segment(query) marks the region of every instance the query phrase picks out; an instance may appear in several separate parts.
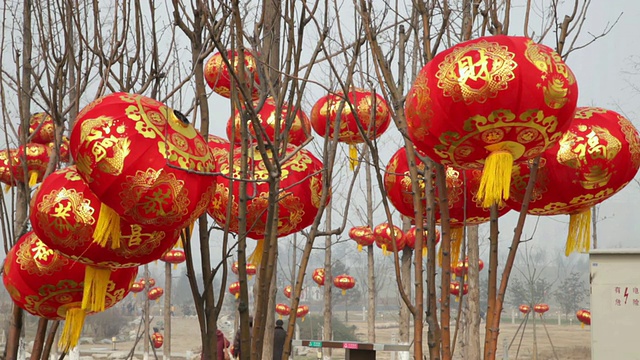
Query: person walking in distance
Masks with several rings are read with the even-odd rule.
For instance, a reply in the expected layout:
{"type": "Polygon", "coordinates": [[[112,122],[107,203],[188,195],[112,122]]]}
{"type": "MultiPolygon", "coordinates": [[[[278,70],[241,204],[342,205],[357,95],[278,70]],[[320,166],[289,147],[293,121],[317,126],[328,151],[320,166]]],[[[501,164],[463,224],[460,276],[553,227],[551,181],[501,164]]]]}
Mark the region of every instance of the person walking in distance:
{"type": "Polygon", "coordinates": [[[283,350],[287,334],[283,327],[283,321],[279,319],[276,322],[274,333],[273,356],[273,360],[282,360],[283,350]]]}

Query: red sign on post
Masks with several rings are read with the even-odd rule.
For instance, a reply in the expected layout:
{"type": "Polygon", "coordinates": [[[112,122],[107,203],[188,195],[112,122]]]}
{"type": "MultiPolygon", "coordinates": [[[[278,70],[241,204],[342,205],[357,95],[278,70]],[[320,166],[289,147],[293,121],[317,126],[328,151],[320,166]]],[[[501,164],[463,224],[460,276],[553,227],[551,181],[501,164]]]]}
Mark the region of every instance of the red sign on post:
{"type": "Polygon", "coordinates": [[[343,348],[348,349],[358,349],[358,344],[354,343],[344,343],[343,346],[343,348]]]}

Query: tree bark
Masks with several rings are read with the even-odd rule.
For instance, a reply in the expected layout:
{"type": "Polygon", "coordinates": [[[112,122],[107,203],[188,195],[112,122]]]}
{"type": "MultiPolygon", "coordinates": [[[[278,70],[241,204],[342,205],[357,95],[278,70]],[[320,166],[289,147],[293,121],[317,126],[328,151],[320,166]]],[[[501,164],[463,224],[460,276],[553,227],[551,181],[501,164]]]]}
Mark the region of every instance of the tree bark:
{"type": "MultiPolygon", "coordinates": [[[[375,327],[376,311],[376,286],[375,267],[374,248],[372,244],[367,247],[367,305],[367,327],[368,341],[372,343],[376,341],[375,327]]],[[[365,162],[365,179],[367,194],[367,224],[371,230],[374,228],[373,223],[373,194],[371,170],[369,147],[365,147],[365,155],[367,159],[365,162]]]]}
{"type": "Polygon", "coordinates": [[[468,324],[466,333],[467,337],[464,355],[464,359],[481,359],[480,336],[480,322],[479,303],[480,299],[479,270],[479,241],[478,226],[467,226],[467,252],[469,261],[468,280],[469,291],[467,298],[468,313],[467,324],[468,324]]]}
{"type": "Polygon", "coordinates": [[[38,324],[35,337],[30,359],[33,360],[39,360],[42,354],[46,336],[48,320],[44,318],[40,318],[38,321],[38,324]]]}
{"type": "MultiPolygon", "coordinates": [[[[325,251],[324,264],[326,284],[323,288],[324,301],[323,312],[325,314],[323,324],[323,340],[328,341],[332,340],[332,318],[331,314],[333,313],[332,299],[333,279],[332,268],[331,235],[325,237],[325,251]]],[[[332,202],[330,201],[326,209],[325,216],[325,227],[327,231],[331,229],[332,225],[332,202]]],[[[322,351],[324,360],[330,360],[332,356],[332,352],[330,348],[323,348],[322,351]]]]}

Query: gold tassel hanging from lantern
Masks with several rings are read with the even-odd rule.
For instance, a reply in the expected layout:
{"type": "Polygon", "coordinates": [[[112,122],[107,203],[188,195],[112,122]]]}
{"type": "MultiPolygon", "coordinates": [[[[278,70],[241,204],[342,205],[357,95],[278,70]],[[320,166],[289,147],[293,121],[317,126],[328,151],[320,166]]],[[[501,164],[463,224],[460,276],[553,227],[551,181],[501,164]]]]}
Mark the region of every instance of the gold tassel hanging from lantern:
{"type": "Polygon", "coordinates": [[[488,208],[494,204],[500,204],[503,199],[509,199],[510,184],[514,159],[513,155],[508,150],[497,150],[490,153],[485,162],[478,191],[478,198],[482,203],[483,207],[488,208]]]}
{"type": "Polygon", "coordinates": [[[59,351],[67,353],[72,349],[77,346],[80,338],[86,314],[85,310],[78,308],[70,308],[66,310],[65,317],[65,322],[58,344],[59,351]]]}
{"type": "Polygon", "coordinates": [[[30,172],[29,173],[29,177],[28,184],[30,188],[36,185],[38,181],[38,174],[36,171],[32,171],[30,172]]]}
{"type": "Polygon", "coordinates": [[[352,170],[353,171],[358,164],[358,153],[356,145],[350,144],[349,147],[349,158],[350,170],[352,170]]]}
{"type": "Polygon", "coordinates": [[[105,311],[105,301],[111,270],[107,268],[100,268],[92,266],[86,266],[84,281],[84,289],[81,309],[93,312],[105,311]]]}
{"type": "Polygon", "coordinates": [[[252,254],[251,254],[247,260],[248,264],[249,263],[255,264],[257,268],[260,264],[262,259],[264,248],[264,239],[260,240],[258,240],[255,248],[252,254]]]}
{"type": "MultiPolygon", "coordinates": [[[[452,227],[450,230],[451,235],[450,237],[451,241],[450,246],[451,250],[450,251],[450,262],[454,267],[457,262],[460,255],[462,242],[464,233],[464,227],[460,226],[456,227],[452,227]]],[[[438,258],[438,263],[441,267],[443,261],[442,244],[439,249],[438,258]]]]}
{"type": "Polygon", "coordinates": [[[358,252],[362,252],[363,248],[362,244],[359,244],[358,242],[357,246],[358,252]]]}
{"type": "Polygon", "coordinates": [[[590,208],[578,213],[570,215],[568,237],[566,243],[565,255],[568,256],[574,252],[579,252],[584,253],[588,252],[590,248],[591,230],[591,208],[590,208]]]}
{"type": "Polygon", "coordinates": [[[100,207],[100,212],[96,226],[93,235],[93,242],[102,247],[106,246],[109,240],[111,241],[111,248],[116,249],[120,247],[120,216],[111,208],[105,204],[103,202],[100,207]]]}

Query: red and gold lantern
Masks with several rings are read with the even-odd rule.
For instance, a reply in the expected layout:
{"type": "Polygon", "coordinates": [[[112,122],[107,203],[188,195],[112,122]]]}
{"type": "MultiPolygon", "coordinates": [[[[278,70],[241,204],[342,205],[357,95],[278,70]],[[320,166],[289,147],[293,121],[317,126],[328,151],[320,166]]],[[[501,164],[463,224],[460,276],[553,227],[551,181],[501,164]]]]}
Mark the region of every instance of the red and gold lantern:
{"type": "MultiPolygon", "coordinates": [[[[311,135],[311,128],[310,121],[307,115],[300,109],[293,115],[295,108],[285,103],[279,107],[273,97],[267,97],[263,104],[259,101],[254,101],[254,107],[261,126],[257,132],[252,121],[248,120],[247,125],[250,142],[255,142],[258,136],[265,137],[274,143],[277,133],[281,138],[286,130],[288,130],[287,143],[298,146],[302,145],[311,135]],[[257,107],[262,104],[261,108],[257,107]]],[[[236,110],[235,115],[229,119],[226,130],[228,139],[232,139],[236,145],[240,145],[242,140],[241,132],[242,124],[242,117],[240,111],[236,110]]]]}
{"type": "MultiPolygon", "coordinates": [[[[456,302],[461,295],[460,289],[461,287],[460,282],[456,281],[452,281],[450,284],[450,294],[456,296],[456,302]]],[[[465,283],[462,288],[462,295],[466,295],[468,292],[468,284],[465,283]]]]}
{"type": "MultiPolygon", "coordinates": [[[[321,205],[321,195],[323,179],[322,171],[324,164],[306,149],[298,149],[290,144],[287,148],[287,155],[292,157],[281,163],[281,170],[280,183],[277,236],[281,237],[299,231],[312,224],[321,205]]],[[[250,148],[254,156],[250,160],[250,181],[255,181],[247,188],[249,199],[247,206],[248,211],[246,227],[248,237],[258,240],[264,239],[265,234],[269,202],[269,185],[267,181],[269,174],[264,161],[273,161],[271,151],[268,155],[269,159],[264,160],[257,148],[250,148]]],[[[231,198],[229,194],[229,185],[240,178],[241,149],[235,148],[233,155],[233,163],[229,164],[228,159],[222,159],[220,170],[223,176],[218,179],[217,188],[208,210],[209,215],[215,219],[218,224],[229,227],[229,231],[236,233],[239,231],[238,202],[240,197],[238,184],[234,184],[231,198]],[[232,211],[231,216],[227,217],[227,205],[232,202],[232,211]]]]}
{"type": "Polygon", "coordinates": [[[120,217],[131,223],[152,227],[157,230],[170,231],[187,227],[204,213],[215,188],[215,160],[205,140],[182,114],[153,99],[140,95],[124,93],[114,93],[95,100],[84,108],[77,117],[70,137],[70,150],[76,162],[77,170],[89,187],[102,202],[101,214],[94,236],[98,244],[105,245],[111,235],[112,246],[117,246],[117,222],[120,217]]]}
{"type": "MultiPolygon", "coordinates": [[[[570,215],[570,221],[566,249],[567,256],[574,251],[586,252],[590,249],[591,207],[611,197],[627,185],[636,175],[640,166],[640,138],[637,131],[631,122],[616,112],[600,108],[588,107],[577,108],[573,122],[558,143],[542,154],[528,213],[535,215],[570,215]]],[[[507,204],[519,211],[530,174],[528,164],[521,164],[513,170],[511,191],[512,195],[507,204]]]]}
{"type": "Polygon", "coordinates": [[[533,310],[541,316],[550,309],[548,304],[541,303],[541,304],[535,304],[533,310]]]}
{"type": "MultiPolygon", "coordinates": [[[[252,99],[256,100],[259,96],[259,91],[258,86],[260,82],[256,59],[249,51],[244,50],[244,64],[242,63],[238,52],[230,50],[226,52],[226,59],[229,64],[233,66],[233,71],[229,73],[229,68],[223,56],[220,52],[215,53],[206,63],[204,71],[205,80],[212,90],[223,97],[231,98],[231,83],[239,84],[235,80],[234,75],[239,81],[240,77],[240,67],[244,65],[244,71],[246,82],[246,86],[252,99]]],[[[239,88],[237,94],[241,94],[239,88]]]]}
{"type": "Polygon", "coordinates": [[[547,46],[535,43],[530,38],[500,35],[480,38],[461,43],[438,54],[422,68],[406,98],[405,111],[409,135],[415,146],[435,161],[458,168],[483,169],[482,181],[479,189],[479,199],[485,208],[509,198],[509,185],[511,169],[514,161],[519,162],[536,157],[557,142],[569,125],[577,102],[578,89],[574,75],[558,54],[547,46]]]}
{"type": "Polygon", "coordinates": [[[240,295],[240,282],[238,281],[231,283],[229,287],[229,292],[233,295],[234,295],[236,299],[238,299],[240,295]]]}
{"type": "Polygon", "coordinates": [[[282,303],[278,303],[276,306],[275,310],[278,315],[281,320],[283,316],[289,316],[291,311],[291,308],[287,305],[282,303]]]}
{"type": "Polygon", "coordinates": [[[51,153],[50,147],[46,145],[35,143],[30,143],[21,146],[17,149],[4,150],[0,152],[0,181],[12,186],[17,184],[27,182],[31,188],[37,183],[41,182],[46,171],[51,153]],[[27,169],[27,174],[25,178],[24,167],[25,162],[27,169]]]}
{"type": "MultiPolygon", "coordinates": [[[[411,249],[415,249],[417,227],[413,226],[405,233],[404,238],[407,246],[411,248],[411,249]]],[[[427,229],[423,229],[423,239],[422,256],[425,257],[427,253],[427,244],[426,242],[428,237],[428,233],[427,229]]],[[[437,245],[440,241],[441,233],[436,229],[435,234],[435,244],[437,245]]]]}
{"type": "Polygon", "coordinates": [[[587,310],[581,309],[576,312],[576,316],[579,321],[580,321],[582,329],[586,325],[591,325],[591,315],[589,310],[587,310]]]}
{"type": "Polygon", "coordinates": [[[355,286],[356,282],[354,278],[353,277],[346,274],[341,274],[343,275],[336,276],[333,281],[334,285],[336,287],[341,289],[342,295],[345,295],[347,290],[351,289],[355,286]]]}
{"type": "Polygon", "coordinates": [[[523,304],[519,306],[519,311],[524,314],[528,314],[531,310],[530,306],[525,304],[523,304]]]}
{"type": "Polygon", "coordinates": [[[131,290],[132,294],[133,292],[134,298],[138,292],[139,293],[143,291],[145,286],[142,282],[134,282],[131,286],[130,292],[131,290]]]}
{"type": "Polygon", "coordinates": [[[154,332],[151,337],[151,338],[154,348],[157,348],[155,349],[162,347],[164,340],[164,338],[162,334],[158,332],[154,332]]]}
{"type": "Polygon", "coordinates": [[[292,289],[293,290],[291,285],[288,285],[284,287],[283,292],[286,298],[291,298],[292,293],[292,289]]]}
{"type": "Polygon", "coordinates": [[[392,226],[387,223],[382,223],[375,227],[373,231],[374,233],[376,245],[381,248],[385,256],[390,252],[394,252],[394,243],[396,251],[401,251],[405,245],[405,241],[404,234],[400,228],[394,225],[392,226]]]}
{"type": "MultiPolygon", "coordinates": [[[[85,316],[94,312],[82,309],[85,287],[84,281],[85,271],[85,266],[66,257],[46,245],[31,231],[23,236],[8,253],[4,263],[4,269],[3,280],[8,292],[16,304],[33,315],[52,320],[66,320],[58,346],[65,351],[75,347],[80,337],[85,316]]],[[[109,308],[113,306],[127,295],[138,272],[137,268],[115,270],[108,279],[109,285],[102,295],[105,308],[109,308]]]]}
{"type": "MultiPolygon", "coordinates": [[[[151,288],[155,286],[156,284],[156,283],[155,279],[151,278],[148,279],[149,287],[151,288]]],[[[147,280],[143,279],[140,279],[140,283],[144,286],[142,287],[146,287],[147,280]]]]}
{"type": "Polygon", "coordinates": [[[175,248],[168,251],[163,255],[161,256],[160,260],[174,265],[173,268],[177,270],[177,265],[184,262],[186,258],[184,250],[176,249],[175,248]]]}
{"type": "MultiPolygon", "coordinates": [[[[249,279],[251,279],[257,272],[257,266],[251,263],[246,263],[246,274],[247,274],[249,279]]],[[[238,273],[238,263],[237,261],[232,264],[232,268],[231,269],[233,273],[237,275],[238,273]]]]}
{"type": "Polygon", "coordinates": [[[314,270],[312,277],[314,282],[315,282],[319,285],[317,286],[323,286],[325,283],[325,269],[323,268],[318,268],[314,270]]]}
{"type": "Polygon", "coordinates": [[[207,139],[208,141],[208,145],[213,157],[216,162],[216,168],[219,168],[220,164],[220,160],[223,159],[228,158],[231,145],[229,141],[221,137],[215,135],[209,134],[207,139]]]}
{"type": "Polygon", "coordinates": [[[361,252],[363,247],[373,245],[375,242],[375,237],[372,229],[368,226],[354,226],[349,231],[349,237],[357,243],[358,247],[358,251],[361,252]]]}
{"type": "MultiPolygon", "coordinates": [[[[391,158],[386,167],[384,177],[384,186],[389,200],[394,207],[403,215],[411,218],[415,218],[413,198],[413,190],[412,185],[414,182],[411,178],[407,153],[405,147],[401,147],[391,158]]],[[[426,213],[426,190],[425,181],[423,175],[427,166],[415,155],[416,168],[419,172],[417,181],[420,199],[423,204],[423,209],[426,213]]]]}
{"type": "MultiPolygon", "coordinates": [[[[465,261],[459,260],[457,263],[453,268],[454,273],[457,277],[462,278],[464,277],[466,279],[469,267],[469,261],[468,257],[463,260],[465,261]]],[[[484,262],[480,259],[479,258],[478,265],[478,271],[482,270],[484,266],[484,262]]]]}
{"type": "Polygon", "coordinates": [[[149,300],[153,300],[158,301],[163,294],[164,294],[164,290],[162,288],[158,287],[153,287],[148,291],[147,295],[149,299],[149,300]]]}
{"type": "MultiPolygon", "coordinates": [[[[54,141],[55,134],[54,131],[54,122],[52,117],[48,114],[43,112],[32,114],[29,121],[29,130],[27,142],[30,143],[34,143],[46,145],[54,141]]],[[[21,138],[22,127],[18,127],[18,137],[21,138]]]]}
{"type": "Polygon", "coordinates": [[[299,318],[301,318],[301,321],[304,322],[305,318],[305,317],[309,312],[309,307],[306,305],[299,305],[296,312],[296,316],[299,318]]]}

